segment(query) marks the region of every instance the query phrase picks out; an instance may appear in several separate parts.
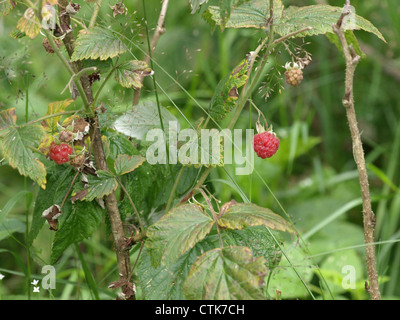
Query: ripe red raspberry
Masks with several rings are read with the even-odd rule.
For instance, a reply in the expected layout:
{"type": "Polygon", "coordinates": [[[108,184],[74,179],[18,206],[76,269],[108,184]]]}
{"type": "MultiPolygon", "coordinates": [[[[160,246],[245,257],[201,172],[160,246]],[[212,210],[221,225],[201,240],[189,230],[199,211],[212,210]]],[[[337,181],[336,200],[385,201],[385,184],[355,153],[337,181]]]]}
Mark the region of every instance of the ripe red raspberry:
{"type": "Polygon", "coordinates": [[[58,145],[53,142],[52,143],[50,147],[50,159],[54,160],[57,164],[62,164],[69,161],[69,156],[73,151],[72,147],[66,144],[62,144],[58,145]]]}
{"type": "Polygon", "coordinates": [[[274,132],[270,131],[269,132],[265,132],[259,133],[254,136],[253,142],[253,146],[255,151],[259,157],[263,159],[272,157],[277,151],[279,147],[280,141],[279,139],[274,132]]]}

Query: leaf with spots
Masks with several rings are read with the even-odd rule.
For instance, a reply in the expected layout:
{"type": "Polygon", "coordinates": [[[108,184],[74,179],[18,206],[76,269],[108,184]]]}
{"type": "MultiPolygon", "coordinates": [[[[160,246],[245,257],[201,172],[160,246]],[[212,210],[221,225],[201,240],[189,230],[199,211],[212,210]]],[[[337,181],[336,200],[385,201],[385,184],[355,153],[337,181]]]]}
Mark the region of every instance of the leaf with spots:
{"type": "Polygon", "coordinates": [[[166,265],[176,261],[179,257],[190,249],[198,242],[204,238],[210,231],[215,222],[197,205],[187,204],[178,207],[169,212],[153,225],[148,228],[147,235],[146,247],[151,257],[152,264],[155,268],[161,264],[166,265]]]}
{"type": "Polygon", "coordinates": [[[254,258],[250,249],[246,247],[234,246],[235,247],[218,248],[208,251],[199,257],[193,265],[185,282],[183,288],[186,298],[192,300],[260,300],[265,299],[262,289],[264,283],[264,279],[268,272],[265,259],[262,257],[254,258]]]}

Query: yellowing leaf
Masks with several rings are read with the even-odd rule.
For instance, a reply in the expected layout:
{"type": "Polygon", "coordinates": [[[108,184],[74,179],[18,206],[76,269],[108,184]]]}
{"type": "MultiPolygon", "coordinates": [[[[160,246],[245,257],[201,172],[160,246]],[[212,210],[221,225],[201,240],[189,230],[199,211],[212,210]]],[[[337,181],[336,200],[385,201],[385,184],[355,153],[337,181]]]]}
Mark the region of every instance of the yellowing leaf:
{"type": "MultiPolygon", "coordinates": [[[[46,116],[54,115],[55,114],[64,112],[67,107],[72,103],[75,101],[71,99],[65,99],[67,100],[53,102],[48,105],[48,110],[46,114],[46,116]]],[[[57,123],[58,123],[62,116],[54,116],[56,117],[52,117],[45,120],[49,132],[53,132],[56,131],[57,127],[57,123]]]]}
{"type": "Polygon", "coordinates": [[[146,62],[138,60],[131,60],[119,66],[115,71],[115,78],[118,83],[122,86],[128,88],[133,88],[137,89],[142,87],[142,79],[143,77],[151,75],[152,71],[146,62]]]}
{"type": "Polygon", "coordinates": [[[193,265],[185,282],[183,287],[186,298],[192,300],[251,300],[255,299],[260,300],[265,299],[261,288],[264,282],[264,278],[267,274],[268,270],[265,265],[264,257],[254,258],[249,247],[228,247],[223,249],[219,248],[208,251],[199,257],[193,265]]]}
{"type": "Polygon", "coordinates": [[[148,238],[146,242],[146,247],[150,254],[153,266],[156,267],[162,263],[166,265],[176,261],[179,257],[194,246],[198,242],[204,238],[210,231],[214,223],[212,219],[202,211],[201,207],[197,205],[183,205],[174,209],[164,216],[147,230],[147,234],[148,238]]]}
{"type": "Polygon", "coordinates": [[[117,175],[122,175],[133,171],[143,163],[146,159],[140,155],[131,155],[121,154],[123,155],[118,155],[117,159],[115,161],[114,165],[117,175]]]}
{"type": "Polygon", "coordinates": [[[272,229],[294,233],[295,231],[289,222],[288,222],[280,216],[274,213],[269,209],[258,206],[254,204],[248,203],[238,203],[230,206],[223,212],[222,216],[218,220],[218,224],[222,227],[226,227],[232,229],[241,229],[252,226],[257,226],[264,225],[272,229]]]}
{"type": "Polygon", "coordinates": [[[17,120],[16,113],[16,108],[9,108],[11,109],[7,109],[0,112],[0,137],[5,133],[5,129],[16,124],[16,118],[17,120]]]}
{"type": "Polygon", "coordinates": [[[17,27],[20,31],[25,33],[28,37],[32,39],[36,37],[39,33],[41,28],[41,26],[40,22],[33,9],[29,8],[25,11],[24,15],[18,20],[17,27]]]}
{"type": "Polygon", "coordinates": [[[42,127],[37,125],[30,125],[32,126],[12,127],[8,128],[1,141],[1,150],[4,156],[8,161],[10,166],[17,169],[21,175],[28,176],[45,190],[46,178],[46,170],[44,164],[35,158],[31,148],[35,146],[42,138],[44,134],[42,127]]]}

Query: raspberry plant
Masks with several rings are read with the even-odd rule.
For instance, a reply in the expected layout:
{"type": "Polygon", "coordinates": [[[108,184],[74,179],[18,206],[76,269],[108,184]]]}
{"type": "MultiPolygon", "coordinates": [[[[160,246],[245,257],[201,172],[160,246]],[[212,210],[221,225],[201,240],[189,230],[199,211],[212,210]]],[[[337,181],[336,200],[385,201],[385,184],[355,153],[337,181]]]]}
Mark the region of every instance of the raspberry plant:
{"type": "MultiPolygon", "coordinates": [[[[145,157],[147,147],[142,138],[151,128],[160,127],[166,132],[169,120],[177,119],[160,102],[155,89],[155,101],[141,101],[139,96],[146,76],[153,78],[153,86],[157,88],[153,51],[163,33],[168,0],[163,0],[160,17],[151,42],[146,24],[148,49],[143,61],[132,57],[139,54],[122,27],[127,10],[122,2],[109,7],[110,28],[99,22],[98,15],[103,2],[87,1],[92,10],[90,22],[79,18],[84,1],[70,2],[66,0],[30,1],[10,1],[1,2],[0,11],[5,16],[13,10],[20,10],[24,13],[16,24],[16,35],[38,41],[42,34],[45,52],[58,56],[60,67],[71,77],[64,90],[69,90],[72,99],[50,102],[46,115],[27,122],[17,119],[15,107],[0,111],[0,136],[1,152],[9,165],[36,183],[39,188],[28,238],[28,247],[33,243],[47,220],[54,235],[50,264],[56,264],[67,248],[92,236],[104,219],[113,240],[118,269],[109,288],[120,290],[119,298],[134,300],[140,287],[140,299],[266,299],[265,279],[281,261],[283,240],[287,235],[300,236],[288,218],[252,203],[238,203],[233,200],[220,206],[205,185],[212,166],[172,165],[150,165],[145,157]],[[132,108],[122,115],[113,112],[114,105],[103,105],[105,83],[112,81],[135,92],[132,108]],[[50,29],[39,21],[56,21],[50,29]]],[[[218,6],[210,5],[207,0],[199,1],[189,0],[194,15],[200,11],[212,29],[247,28],[259,30],[260,42],[217,86],[204,119],[199,121],[198,130],[217,125],[229,117],[228,129],[233,129],[252,95],[256,94],[258,81],[265,76],[265,66],[271,58],[279,58],[278,50],[288,50],[288,42],[308,36],[326,35],[332,39],[335,31],[344,45],[350,38],[354,55],[360,50],[353,29],[361,29],[374,34],[384,41],[380,32],[368,21],[356,14],[352,25],[346,18],[343,8],[324,5],[301,7],[285,7],[282,0],[220,0],[218,6]]],[[[254,151],[262,158],[272,157],[279,147],[279,139],[274,133],[264,132],[254,136],[254,151]]],[[[293,55],[284,77],[289,85],[298,86],[303,79],[302,69],[310,62],[308,58],[293,55]]],[[[369,267],[370,289],[372,298],[379,298],[379,289],[376,285],[376,275],[369,267]]],[[[369,266],[375,262],[367,259],[369,266]]],[[[92,277],[86,273],[89,282],[92,277]]]]}

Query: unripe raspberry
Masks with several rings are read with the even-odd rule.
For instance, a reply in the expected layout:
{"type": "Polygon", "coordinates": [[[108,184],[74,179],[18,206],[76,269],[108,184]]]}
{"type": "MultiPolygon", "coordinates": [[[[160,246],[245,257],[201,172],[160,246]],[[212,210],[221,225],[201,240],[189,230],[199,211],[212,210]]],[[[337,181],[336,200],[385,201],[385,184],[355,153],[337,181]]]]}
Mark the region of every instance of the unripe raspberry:
{"type": "Polygon", "coordinates": [[[279,139],[274,132],[270,131],[264,131],[266,132],[259,133],[255,135],[254,134],[253,144],[254,150],[259,157],[263,159],[272,157],[277,151],[279,147],[280,141],[279,139]]]}
{"type": "Polygon", "coordinates": [[[63,130],[65,131],[61,131],[59,135],[59,140],[62,142],[68,143],[72,141],[74,138],[73,134],[72,132],[68,130],[63,130]]]}
{"type": "Polygon", "coordinates": [[[77,156],[70,160],[70,164],[75,167],[78,168],[82,167],[85,162],[85,158],[84,154],[79,154],[81,155],[77,155],[77,156]]]}
{"type": "Polygon", "coordinates": [[[302,82],[303,78],[303,73],[301,69],[298,65],[297,63],[292,64],[288,63],[285,66],[286,70],[287,69],[285,73],[284,72],[286,83],[292,86],[297,86],[302,82]]]}
{"type": "Polygon", "coordinates": [[[50,147],[50,159],[56,162],[56,164],[62,164],[69,161],[69,156],[73,151],[72,147],[66,144],[62,144],[58,145],[53,142],[52,143],[50,147]]]}

